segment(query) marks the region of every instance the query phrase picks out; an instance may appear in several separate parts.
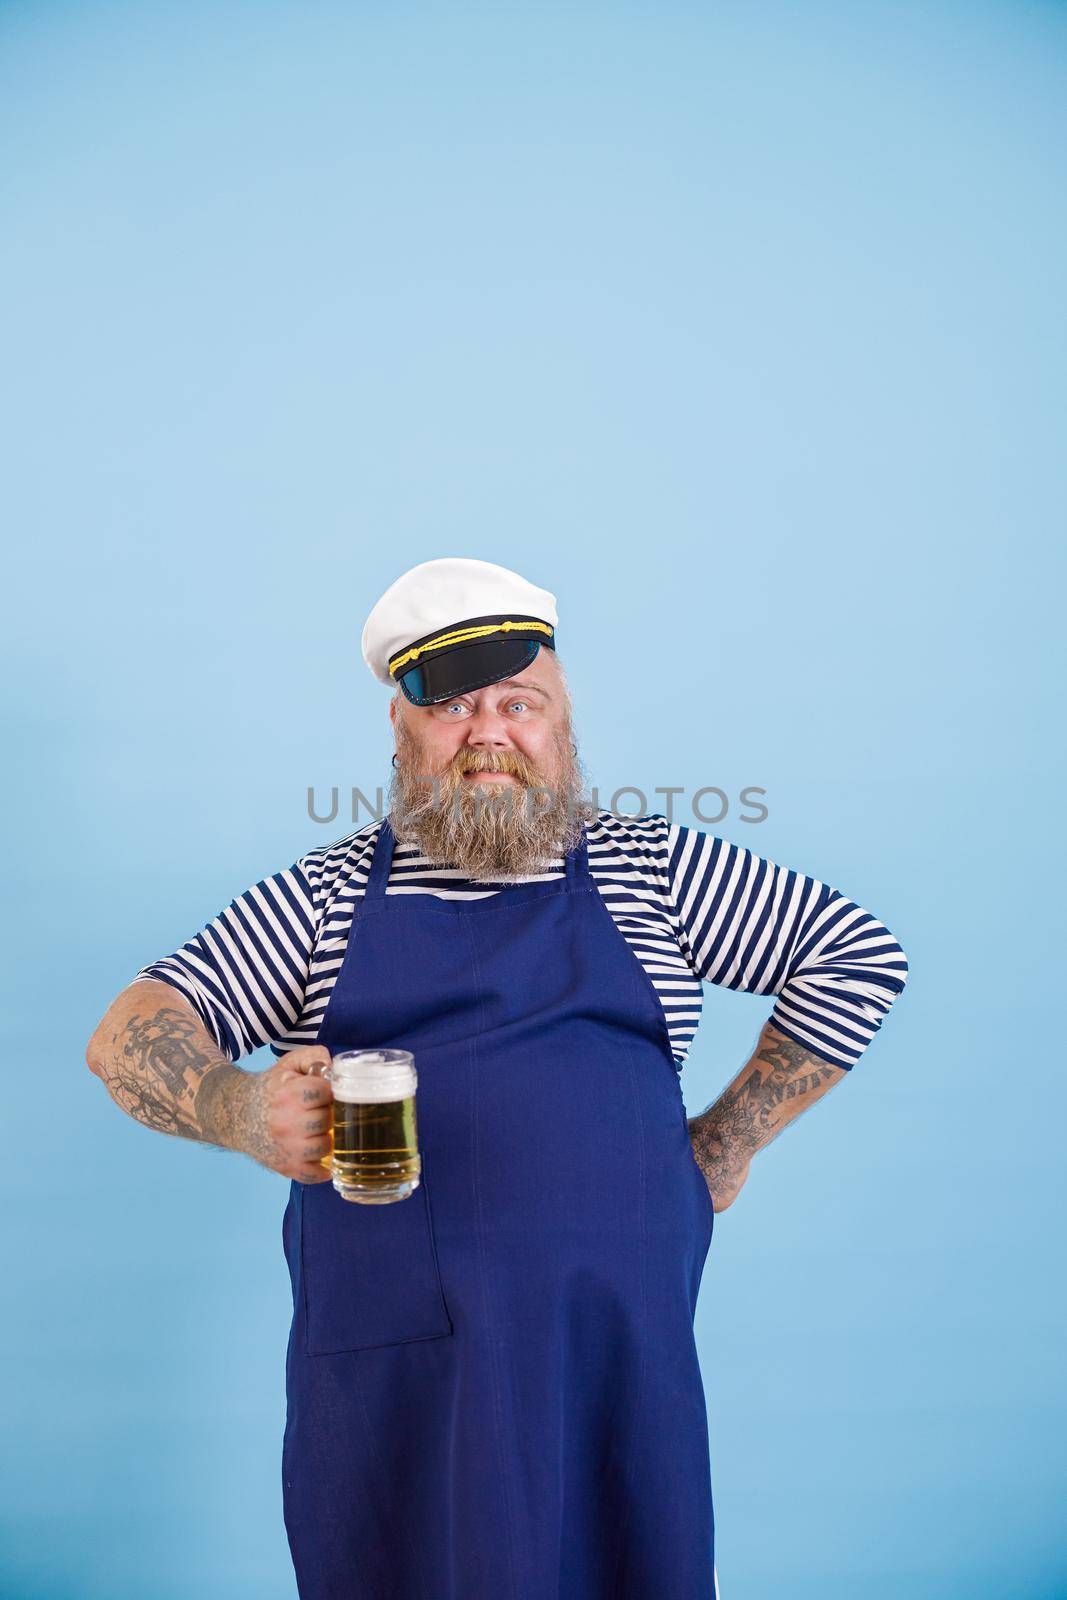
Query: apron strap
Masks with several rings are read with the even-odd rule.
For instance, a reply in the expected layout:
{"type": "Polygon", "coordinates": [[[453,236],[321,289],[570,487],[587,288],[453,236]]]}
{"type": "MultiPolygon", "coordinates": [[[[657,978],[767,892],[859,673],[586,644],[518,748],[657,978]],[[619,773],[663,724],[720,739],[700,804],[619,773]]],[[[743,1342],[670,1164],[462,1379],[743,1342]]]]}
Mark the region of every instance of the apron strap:
{"type": "Polygon", "coordinates": [[[588,853],[587,846],[587,829],[583,822],[580,841],[568,854],[566,858],[566,874],[569,885],[573,887],[576,883],[582,883],[589,879],[588,853]]]}
{"type": "Polygon", "coordinates": [[[395,837],[387,816],[382,822],[374,849],[369,877],[364,896],[364,901],[384,897],[391,866],[395,837]]]}

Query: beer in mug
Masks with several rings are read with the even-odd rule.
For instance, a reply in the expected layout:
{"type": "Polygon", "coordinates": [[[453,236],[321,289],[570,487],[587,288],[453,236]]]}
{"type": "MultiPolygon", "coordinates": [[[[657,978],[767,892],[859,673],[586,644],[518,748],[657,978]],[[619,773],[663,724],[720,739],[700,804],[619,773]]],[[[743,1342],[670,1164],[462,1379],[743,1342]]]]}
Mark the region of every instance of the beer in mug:
{"type": "Polygon", "coordinates": [[[338,1052],[322,1071],[333,1093],[331,1140],[331,1154],[322,1160],[332,1174],[333,1187],[344,1199],[367,1204],[383,1204],[407,1198],[419,1184],[421,1170],[416,1127],[416,1073],[411,1053],[400,1049],[367,1049],[338,1052]]]}

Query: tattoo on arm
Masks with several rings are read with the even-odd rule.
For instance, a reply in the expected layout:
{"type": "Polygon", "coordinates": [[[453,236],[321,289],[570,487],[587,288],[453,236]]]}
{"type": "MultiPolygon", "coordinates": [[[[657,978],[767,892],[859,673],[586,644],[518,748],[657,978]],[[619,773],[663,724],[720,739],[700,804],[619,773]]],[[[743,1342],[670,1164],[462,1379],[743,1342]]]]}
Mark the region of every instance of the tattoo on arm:
{"type": "Polygon", "coordinates": [[[234,1130],[236,1085],[247,1075],[216,1048],[205,1048],[201,1024],[188,1011],[164,1005],[150,1014],[132,1013],[112,1034],[109,1047],[99,1059],[99,1073],[111,1095],[132,1117],[154,1130],[228,1147],[234,1130]]]}
{"type": "Polygon", "coordinates": [[[817,1098],[844,1075],[844,1070],[812,1057],[809,1051],[767,1024],[762,1031],[759,1047],[750,1061],[746,1075],[731,1085],[707,1111],[690,1123],[690,1131],[698,1156],[703,1152],[706,1159],[732,1159],[740,1169],[754,1153],[772,1140],[803,1108],[801,1100],[817,1098]]]}

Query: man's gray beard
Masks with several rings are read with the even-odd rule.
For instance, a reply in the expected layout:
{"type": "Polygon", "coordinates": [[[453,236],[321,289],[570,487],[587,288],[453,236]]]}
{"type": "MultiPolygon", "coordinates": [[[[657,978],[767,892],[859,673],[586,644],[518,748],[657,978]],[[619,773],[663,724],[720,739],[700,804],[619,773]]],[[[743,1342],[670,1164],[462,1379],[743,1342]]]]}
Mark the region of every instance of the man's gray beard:
{"type": "Polygon", "coordinates": [[[397,840],[412,844],[434,864],[458,870],[471,879],[512,879],[538,874],[579,844],[585,823],[594,814],[581,761],[572,753],[570,729],[557,736],[556,749],[559,777],[554,785],[543,784],[534,765],[516,751],[501,756],[489,751],[463,751],[463,760],[484,771],[510,771],[517,764],[521,770],[514,783],[480,786],[467,781],[451,762],[431,783],[416,744],[402,724],[397,727],[398,763],[389,786],[389,820],[397,840]]]}

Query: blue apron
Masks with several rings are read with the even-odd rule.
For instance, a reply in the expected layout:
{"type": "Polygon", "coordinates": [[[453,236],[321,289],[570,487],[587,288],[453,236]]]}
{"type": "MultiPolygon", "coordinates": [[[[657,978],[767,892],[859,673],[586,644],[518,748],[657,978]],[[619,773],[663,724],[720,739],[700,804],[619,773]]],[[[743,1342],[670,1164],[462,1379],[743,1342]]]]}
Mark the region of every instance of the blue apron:
{"type": "Polygon", "coordinates": [[[282,1454],[284,1517],[301,1600],[712,1600],[716,1592],[707,1413],[692,1323],[714,1220],[711,1196],[692,1152],[678,1075],[660,999],[589,875],[586,838],[566,859],[566,877],[511,886],[469,902],[420,893],[385,895],[395,839],[386,819],[317,1041],[331,1049],[396,1046],[414,1052],[422,1182],[408,1199],[375,1208],[344,1201],[329,1184],[292,1183],[282,1231],[295,1302],[286,1361],[287,1417],[282,1454]]]}

